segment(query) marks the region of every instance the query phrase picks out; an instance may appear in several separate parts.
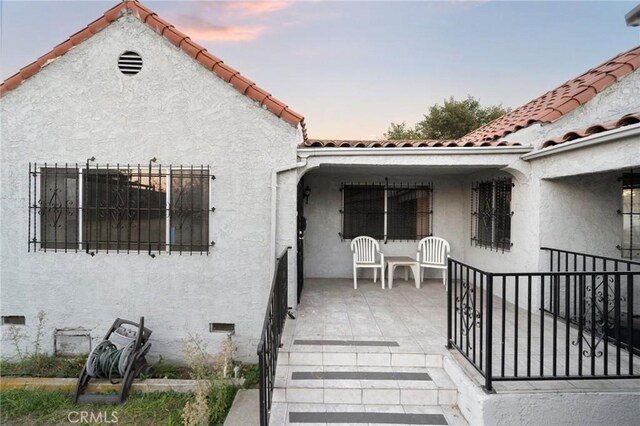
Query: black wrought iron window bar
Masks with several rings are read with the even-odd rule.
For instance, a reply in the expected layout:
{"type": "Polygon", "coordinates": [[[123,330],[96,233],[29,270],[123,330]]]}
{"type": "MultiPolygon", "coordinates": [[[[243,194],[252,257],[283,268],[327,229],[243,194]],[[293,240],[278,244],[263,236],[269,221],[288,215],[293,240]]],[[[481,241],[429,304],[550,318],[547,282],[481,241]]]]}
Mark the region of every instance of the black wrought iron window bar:
{"type": "Polygon", "coordinates": [[[503,251],[509,251],[512,245],[511,238],[511,218],[513,214],[511,210],[511,197],[513,184],[511,178],[497,178],[489,180],[474,182],[472,186],[471,197],[472,212],[471,219],[471,244],[477,246],[503,251]]]}
{"type": "Polygon", "coordinates": [[[618,248],[621,252],[622,258],[635,259],[640,258],[640,174],[634,173],[633,169],[628,172],[623,174],[620,180],[622,183],[622,209],[617,211],[622,217],[622,243],[618,248]]]}
{"type": "Polygon", "coordinates": [[[157,253],[208,253],[213,242],[209,242],[209,218],[214,209],[209,206],[210,181],[214,178],[208,166],[167,166],[153,164],[154,160],[147,165],[99,165],[90,160],[85,164],[29,164],[29,251],[52,251],[73,252],[84,251],[92,255],[99,251],[125,253],[147,253],[153,256],[157,253]]]}
{"type": "Polygon", "coordinates": [[[342,230],[339,234],[343,240],[350,239],[363,235],[369,236],[380,240],[409,241],[419,240],[432,234],[433,192],[433,184],[411,183],[390,183],[386,181],[382,183],[343,183],[340,189],[342,196],[342,207],[340,211],[342,219],[342,230]]]}

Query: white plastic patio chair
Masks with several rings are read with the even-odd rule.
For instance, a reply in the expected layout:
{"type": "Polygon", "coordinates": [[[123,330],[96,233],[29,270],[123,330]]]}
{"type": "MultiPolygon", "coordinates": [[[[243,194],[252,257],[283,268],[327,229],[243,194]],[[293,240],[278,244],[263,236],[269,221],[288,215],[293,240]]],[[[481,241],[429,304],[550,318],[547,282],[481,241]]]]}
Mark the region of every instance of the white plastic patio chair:
{"type": "Polygon", "coordinates": [[[422,283],[424,276],[424,269],[427,268],[442,269],[443,284],[447,289],[447,259],[449,258],[450,246],[446,240],[438,237],[426,237],[419,242],[416,259],[419,263],[420,269],[420,282],[422,283]]]}
{"type": "Polygon", "coordinates": [[[374,275],[374,284],[377,280],[377,270],[380,269],[381,281],[382,290],[385,288],[384,271],[384,254],[380,252],[379,245],[375,239],[367,236],[358,236],[351,241],[351,250],[353,254],[353,271],[354,289],[357,289],[357,268],[372,268],[374,275]],[[379,261],[376,260],[377,255],[379,255],[379,261]]]}

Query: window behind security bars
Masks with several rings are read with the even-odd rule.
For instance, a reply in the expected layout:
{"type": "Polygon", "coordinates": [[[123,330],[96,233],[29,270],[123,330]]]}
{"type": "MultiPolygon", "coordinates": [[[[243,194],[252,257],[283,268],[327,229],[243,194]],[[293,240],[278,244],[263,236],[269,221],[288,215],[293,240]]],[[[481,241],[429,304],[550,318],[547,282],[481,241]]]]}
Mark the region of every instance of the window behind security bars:
{"type": "Polygon", "coordinates": [[[30,182],[29,249],[73,251],[84,250],[92,253],[96,251],[137,252],[158,252],[167,251],[208,253],[209,189],[209,167],[120,166],[88,165],[72,167],[30,165],[30,182]]]}
{"type": "Polygon", "coordinates": [[[362,235],[369,236],[376,239],[384,239],[385,221],[385,188],[381,185],[346,185],[342,187],[343,197],[343,222],[342,239],[351,239],[362,235]]]}
{"type": "Polygon", "coordinates": [[[511,249],[511,193],[513,184],[511,178],[500,178],[491,180],[472,183],[472,232],[471,243],[475,245],[503,251],[511,249]]]}
{"type": "Polygon", "coordinates": [[[378,185],[344,184],[341,189],[343,194],[343,207],[341,211],[343,220],[342,231],[341,235],[343,239],[351,239],[361,235],[365,235],[382,240],[419,240],[431,234],[431,224],[432,212],[431,208],[432,188],[430,184],[392,184],[378,185]]]}
{"type": "Polygon", "coordinates": [[[620,247],[622,258],[635,259],[640,257],[640,174],[635,173],[633,170],[622,175],[622,210],[619,212],[622,216],[622,244],[620,247]]]}
{"type": "MultiPolygon", "coordinates": [[[[39,193],[39,199],[34,207],[38,209],[41,222],[40,233],[41,246],[46,249],[76,249],[78,237],[79,198],[78,193],[78,170],[74,168],[45,168],[41,169],[41,181],[39,193]]],[[[34,195],[37,188],[33,187],[34,195]]]]}
{"type": "Polygon", "coordinates": [[[193,169],[180,168],[171,170],[171,199],[169,216],[171,220],[170,227],[170,246],[172,251],[208,251],[209,217],[208,201],[209,187],[209,180],[208,171],[193,169]]]}

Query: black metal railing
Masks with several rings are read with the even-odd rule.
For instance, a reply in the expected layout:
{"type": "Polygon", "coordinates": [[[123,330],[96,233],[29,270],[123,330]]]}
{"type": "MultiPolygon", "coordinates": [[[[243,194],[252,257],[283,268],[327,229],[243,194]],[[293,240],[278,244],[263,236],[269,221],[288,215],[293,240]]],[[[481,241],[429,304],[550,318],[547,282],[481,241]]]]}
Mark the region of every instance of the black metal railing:
{"type": "Polygon", "coordinates": [[[288,252],[290,246],[282,252],[281,256],[277,259],[260,340],[257,352],[259,360],[260,388],[260,424],[264,426],[268,425],[271,407],[278,353],[281,343],[281,339],[288,308],[288,252]]]}
{"type": "Polygon", "coordinates": [[[563,271],[528,273],[489,273],[450,258],[448,273],[448,347],[457,349],[485,379],[485,390],[492,391],[492,381],[639,378],[640,372],[639,356],[633,349],[640,341],[636,312],[640,312],[636,295],[640,286],[640,271],[563,271]],[[545,298],[552,294],[551,307],[545,298]]]}
{"type": "MultiPolygon", "coordinates": [[[[640,272],[640,262],[636,262],[617,258],[613,258],[553,248],[542,247],[541,250],[548,252],[548,263],[550,272],[587,272],[591,271],[608,272],[640,272]]],[[[561,276],[559,286],[560,290],[557,294],[548,287],[543,297],[543,309],[550,314],[556,314],[564,320],[577,324],[576,319],[579,315],[578,298],[579,294],[578,282],[569,278],[561,276]]],[[[614,277],[608,280],[600,279],[595,282],[595,292],[603,298],[613,301],[613,294],[616,290],[614,277]]],[[[618,297],[626,298],[625,290],[626,286],[626,275],[621,276],[621,293],[618,297]]],[[[640,323],[636,327],[639,333],[635,339],[634,349],[640,349],[640,323]]],[[[637,300],[635,312],[640,313],[639,305],[637,300]]],[[[623,320],[627,319],[623,313],[623,320]]]]}

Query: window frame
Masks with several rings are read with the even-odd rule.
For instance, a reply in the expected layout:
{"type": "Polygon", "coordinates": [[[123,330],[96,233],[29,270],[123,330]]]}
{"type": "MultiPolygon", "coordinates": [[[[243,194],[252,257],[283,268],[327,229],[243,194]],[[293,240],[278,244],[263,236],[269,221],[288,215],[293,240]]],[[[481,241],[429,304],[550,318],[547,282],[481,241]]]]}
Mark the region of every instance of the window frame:
{"type": "MultiPolygon", "coordinates": [[[[433,235],[433,185],[431,182],[427,183],[390,183],[385,179],[385,183],[359,183],[355,182],[347,183],[342,183],[340,188],[341,196],[341,230],[339,233],[342,241],[349,240],[362,235],[368,236],[384,242],[393,241],[418,241],[426,237],[433,235]],[[378,189],[383,191],[382,196],[383,205],[381,211],[372,214],[382,214],[382,227],[381,232],[347,232],[347,227],[350,227],[347,217],[348,211],[346,198],[348,191],[354,188],[371,189],[378,189]],[[390,235],[394,221],[397,221],[397,217],[407,213],[390,210],[390,191],[414,191],[416,194],[421,191],[427,194],[427,210],[421,210],[417,205],[414,218],[416,226],[415,238],[402,238],[406,235],[390,235]],[[428,233],[420,234],[417,230],[426,228],[428,233]]],[[[419,198],[415,196],[416,204],[419,198]]]]}
{"type": "MultiPolygon", "coordinates": [[[[94,256],[97,252],[112,253],[147,253],[154,258],[156,254],[208,254],[213,244],[210,214],[216,209],[212,207],[213,189],[211,181],[216,179],[208,165],[192,166],[135,165],[87,164],[29,163],[29,232],[28,251],[78,252],[83,251],[94,256]],[[90,209],[94,208],[96,218],[100,209],[105,210],[107,216],[112,215],[113,205],[110,198],[113,194],[107,193],[108,205],[99,207],[96,196],[95,207],[91,207],[85,188],[88,184],[88,178],[92,171],[106,171],[105,175],[127,173],[132,176],[137,175],[137,181],[127,180],[127,191],[131,189],[131,182],[158,180],[161,193],[164,188],[164,203],[161,196],[159,205],[163,216],[163,232],[159,233],[161,237],[156,240],[152,238],[151,227],[148,231],[148,241],[124,241],[119,238],[102,241],[98,238],[88,238],[86,233],[90,225],[86,221],[90,209]],[[75,222],[77,241],[50,242],[42,238],[46,231],[43,212],[43,190],[48,173],[44,170],[54,170],[53,176],[68,174],[70,169],[76,173],[75,222]],[[171,242],[172,226],[176,222],[173,215],[178,213],[172,202],[172,181],[178,174],[188,174],[190,180],[197,175],[206,185],[202,184],[200,207],[196,209],[187,209],[185,214],[202,215],[202,229],[199,233],[197,243],[192,242],[194,235],[191,231],[191,243],[171,242]]],[[[124,208],[127,214],[132,211],[137,215],[135,222],[139,228],[142,221],[140,214],[148,209],[139,205],[134,209],[124,208]]],[[[106,226],[96,221],[96,227],[106,226]]],[[[146,202],[151,205],[151,197],[146,202]]],[[[62,207],[66,213],[68,207],[62,207]]]]}
{"type": "Polygon", "coordinates": [[[635,224],[640,224],[640,208],[637,210],[634,209],[634,203],[636,199],[640,200],[640,174],[636,173],[632,168],[628,172],[624,172],[619,179],[621,183],[621,207],[618,213],[621,217],[622,221],[621,228],[621,244],[616,247],[620,250],[622,258],[633,260],[640,257],[640,241],[635,241],[633,229],[635,224]],[[629,196],[628,211],[626,211],[625,200],[625,191],[629,191],[629,196]],[[628,233],[625,230],[625,218],[629,217],[629,229],[628,233]],[[628,234],[628,246],[626,243],[625,238],[628,234]]]}
{"type": "Polygon", "coordinates": [[[482,247],[502,252],[509,251],[513,245],[512,238],[511,219],[514,213],[512,209],[514,184],[511,177],[498,177],[487,180],[472,182],[471,195],[472,202],[471,209],[471,246],[482,247]],[[503,236],[508,233],[507,238],[503,236]]]}

